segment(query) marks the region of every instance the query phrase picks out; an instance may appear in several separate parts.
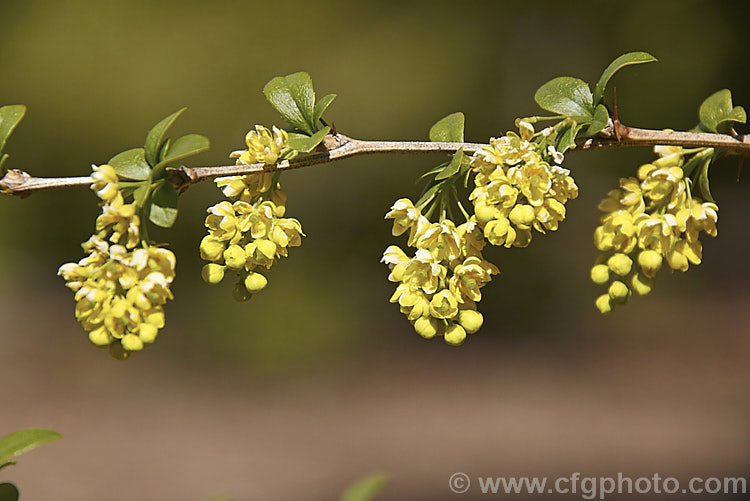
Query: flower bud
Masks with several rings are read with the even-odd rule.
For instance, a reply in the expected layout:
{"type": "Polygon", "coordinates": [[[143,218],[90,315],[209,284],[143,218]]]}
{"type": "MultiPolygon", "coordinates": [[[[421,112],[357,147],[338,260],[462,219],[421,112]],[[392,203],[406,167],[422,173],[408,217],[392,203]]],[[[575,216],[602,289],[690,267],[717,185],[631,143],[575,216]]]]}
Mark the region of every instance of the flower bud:
{"type": "Polygon", "coordinates": [[[246,256],[244,249],[238,245],[232,245],[224,251],[223,256],[227,266],[234,269],[239,269],[245,266],[246,256]]]}
{"type": "Polygon", "coordinates": [[[620,281],[613,281],[608,290],[609,297],[611,298],[614,303],[625,303],[628,299],[630,292],[626,284],[620,281]]]}
{"type": "Polygon", "coordinates": [[[244,285],[248,292],[253,293],[253,294],[259,292],[267,286],[267,280],[265,276],[259,273],[255,272],[250,272],[244,281],[244,285]]]}
{"type": "Polygon", "coordinates": [[[608,294],[602,294],[596,299],[595,304],[596,308],[603,314],[609,314],[613,308],[611,299],[608,294]]]}
{"type": "Polygon", "coordinates": [[[444,337],[445,341],[450,345],[457,346],[463,343],[466,338],[466,333],[465,329],[461,325],[451,323],[446,329],[444,337]]]}
{"type": "Polygon", "coordinates": [[[621,253],[615,253],[607,262],[608,268],[616,274],[622,276],[629,274],[631,270],[633,262],[631,258],[625,254],[621,253]]]}
{"type": "Polygon", "coordinates": [[[475,213],[477,220],[481,223],[486,223],[493,219],[495,215],[495,207],[488,205],[477,205],[475,208],[475,213]]]}
{"type": "Polygon", "coordinates": [[[591,270],[591,274],[590,274],[592,282],[598,285],[603,285],[609,281],[609,270],[608,266],[603,264],[592,266],[591,270]]]}
{"type": "Polygon", "coordinates": [[[105,346],[109,344],[112,339],[107,331],[106,327],[102,326],[94,330],[89,333],[89,338],[92,343],[97,346],[105,346]]]}
{"type": "Polygon", "coordinates": [[[201,274],[202,278],[206,283],[214,285],[220,283],[224,276],[225,266],[213,263],[205,264],[202,269],[201,274]]]}
{"type": "Polygon", "coordinates": [[[662,255],[656,251],[652,250],[643,250],[638,256],[638,262],[645,276],[651,278],[658,272],[662,264],[662,255]]]}
{"type": "Polygon", "coordinates": [[[477,332],[481,327],[483,323],[483,317],[481,313],[475,310],[460,310],[458,316],[458,320],[459,324],[463,327],[467,334],[471,334],[477,332]]]}
{"type": "Polygon", "coordinates": [[[631,280],[631,285],[633,290],[638,294],[642,296],[649,294],[653,288],[653,279],[646,277],[640,273],[636,273],[631,280]]]}
{"type": "Polygon", "coordinates": [[[252,296],[252,295],[241,282],[235,285],[233,292],[233,296],[236,301],[240,302],[244,302],[249,300],[252,296]]]}
{"type": "Polygon", "coordinates": [[[158,332],[158,328],[152,324],[146,323],[142,323],[139,328],[139,336],[142,342],[146,344],[150,344],[154,342],[157,336],[158,332]]]}
{"type": "Polygon", "coordinates": [[[143,343],[140,338],[136,335],[132,334],[126,334],[121,340],[122,347],[127,351],[131,352],[135,351],[139,351],[143,349],[143,343]]]}
{"type": "Polygon", "coordinates": [[[535,219],[535,212],[532,206],[528,205],[518,204],[510,211],[509,218],[516,226],[527,227],[531,225],[535,219]]]}
{"type": "Polygon", "coordinates": [[[206,235],[202,240],[200,244],[200,250],[201,258],[205,260],[214,261],[220,260],[225,248],[225,244],[210,235],[206,235]]]}
{"type": "Polygon", "coordinates": [[[429,339],[434,337],[438,333],[439,327],[438,321],[434,318],[430,317],[422,316],[415,321],[413,325],[416,332],[425,339],[429,339]]]}

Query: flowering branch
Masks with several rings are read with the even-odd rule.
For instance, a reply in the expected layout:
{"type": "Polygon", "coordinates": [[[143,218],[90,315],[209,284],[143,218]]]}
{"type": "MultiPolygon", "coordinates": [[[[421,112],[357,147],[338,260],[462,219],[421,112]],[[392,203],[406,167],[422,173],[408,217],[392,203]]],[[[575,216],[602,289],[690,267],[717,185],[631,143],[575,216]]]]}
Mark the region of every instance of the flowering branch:
{"type": "MultiPolygon", "coordinates": [[[[735,136],[705,133],[663,131],[630,127],[610,122],[609,126],[593,138],[576,140],[576,148],[571,152],[617,147],[662,145],[691,147],[710,147],[741,155],[750,154],[750,135],[735,136]]],[[[471,155],[482,147],[483,143],[402,141],[368,141],[351,138],[341,134],[326,136],[323,146],[325,150],[278,162],[271,170],[283,171],[330,162],[359,155],[383,153],[409,153],[454,152],[460,149],[471,155]]],[[[77,177],[47,178],[34,177],[21,170],[14,169],[8,171],[0,181],[0,193],[24,197],[38,191],[91,185],[92,180],[89,176],[77,177]]],[[[171,181],[179,191],[183,191],[193,184],[219,177],[248,174],[269,170],[269,166],[262,163],[257,164],[201,167],[181,167],[171,170],[171,181]]]]}

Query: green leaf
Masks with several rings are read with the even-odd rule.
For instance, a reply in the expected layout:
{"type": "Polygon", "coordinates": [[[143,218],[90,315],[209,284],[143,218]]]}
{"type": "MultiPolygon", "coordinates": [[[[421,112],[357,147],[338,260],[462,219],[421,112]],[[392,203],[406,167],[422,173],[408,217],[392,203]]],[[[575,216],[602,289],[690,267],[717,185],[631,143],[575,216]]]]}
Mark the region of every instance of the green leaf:
{"type": "Polygon", "coordinates": [[[433,168],[421,175],[416,181],[416,183],[417,183],[423,179],[424,179],[438,173],[443,170],[443,169],[449,165],[449,162],[445,162],[436,167],[433,168]]]}
{"type": "Polygon", "coordinates": [[[158,226],[166,228],[173,226],[178,213],[178,193],[172,184],[165,181],[160,184],[153,192],[150,201],[149,220],[158,226]]]}
{"type": "Polygon", "coordinates": [[[26,109],[25,105],[8,105],[0,107],[0,154],[3,150],[7,139],[25,115],[26,109]]]}
{"type": "Polygon", "coordinates": [[[0,439],[0,463],[3,463],[39,446],[52,441],[62,438],[61,434],[52,430],[31,428],[14,432],[7,435],[0,439]]]}
{"type": "Polygon", "coordinates": [[[428,185],[419,200],[413,205],[420,206],[430,201],[447,181],[445,180],[436,182],[434,181],[428,185]]]}
{"type": "Polygon", "coordinates": [[[313,135],[318,128],[313,120],[315,103],[315,98],[311,78],[306,72],[299,72],[283,77],[276,77],[267,83],[263,90],[268,101],[280,114],[288,122],[309,135],[313,135]]]}
{"type": "Polygon", "coordinates": [[[154,166],[155,169],[163,166],[206,151],[210,148],[210,140],[204,136],[197,134],[189,134],[178,138],[172,142],[164,158],[159,163],[154,166]]]}
{"type": "Polygon", "coordinates": [[[458,173],[462,164],[464,158],[463,149],[458,149],[454,154],[450,162],[435,178],[437,180],[447,179],[453,176],[458,173]]]}
{"type": "Polygon", "coordinates": [[[593,99],[593,104],[599,104],[603,98],[607,83],[617,71],[626,66],[631,65],[653,62],[658,61],[655,57],[645,52],[631,52],[622,55],[615,59],[603,72],[595,88],[593,99]]]}
{"type": "Polygon", "coordinates": [[[743,107],[739,106],[733,106],[732,101],[731,92],[726,88],[715,93],[702,102],[699,111],[700,122],[707,131],[718,133],[729,133],[733,122],[746,123],[746,113],[743,107]]]}
{"type": "Polygon", "coordinates": [[[2,167],[4,163],[7,159],[10,156],[7,154],[4,154],[0,155],[0,173],[2,173],[3,172],[2,167]]]}
{"type": "Polygon", "coordinates": [[[705,200],[709,202],[715,202],[711,194],[709,184],[708,172],[711,162],[712,158],[708,157],[704,162],[701,168],[698,178],[698,185],[700,189],[702,195],[705,200]]]}
{"type": "Polygon", "coordinates": [[[437,142],[464,142],[464,130],[465,118],[463,112],[456,112],[441,119],[430,128],[429,135],[430,141],[437,142]]]}
{"type": "Polygon", "coordinates": [[[330,131],[330,127],[325,127],[311,136],[303,134],[295,133],[288,133],[288,146],[292,149],[302,153],[307,153],[313,150],[316,146],[322,142],[325,137],[330,131]]]}
{"type": "Polygon", "coordinates": [[[313,123],[317,128],[317,124],[324,113],[333,100],[337,97],[336,94],[328,94],[321,99],[315,104],[313,118],[313,123]]]}
{"type": "Polygon", "coordinates": [[[19,492],[15,485],[8,483],[0,483],[0,501],[17,501],[19,498],[19,492]]]}
{"type": "Polygon", "coordinates": [[[558,77],[542,85],[535,94],[534,99],[542,109],[561,115],[575,118],[579,121],[589,120],[593,118],[593,98],[587,83],[582,80],[572,77],[558,77]]]}
{"type": "Polygon", "coordinates": [[[112,166],[120,178],[135,180],[144,180],[149,178],[151,168],[145,158],[145,152],[144,148],[135,148],[120,153],[111,158],[108,163],[112,166]]]}
{"type": "Polygon", "coordinates": [[[360,480],[345,490],[339,501],[370,501],[374,499],[376,495],[380,493],[385,486],[388,480],[388,476],[381,474],[373,474],[360,480]]]}
{"type": "Polygon", "coordinates": [[[158,159],[159,162],[163,161],[169,149],[171,143],[170,139],[167,139],[162,146],[159,152],[158,159]]]}
{"type": "Polygon", "coordinates": [[[156,166],[159,160],[159,153],[165,141],[164,137],[167,131],[172,124],[187,108],[183,108],[163,119],[152,128],[147,135],[144,148],[145,150],[145,157],[150,166],[156,166]]]}
{"type": "Polygon", "coordinates": [[[593,120],[586,131],[586,136],[593,136],[599,132],[607,127],[609,123],[609,114],[607,109],[603,104],[598,104],[595,109],[594,113],[593,120]]]}

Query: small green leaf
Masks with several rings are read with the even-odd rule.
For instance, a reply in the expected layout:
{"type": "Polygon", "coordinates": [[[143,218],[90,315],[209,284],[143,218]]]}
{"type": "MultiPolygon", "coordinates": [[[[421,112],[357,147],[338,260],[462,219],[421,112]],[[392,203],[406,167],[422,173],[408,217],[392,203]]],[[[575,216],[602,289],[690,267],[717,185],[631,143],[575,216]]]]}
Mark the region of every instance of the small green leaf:
{"type": "Polygon", "coordinates": [[[173,226],[178,213],[178,193],[172,184],[165,181],[160,184],[153,192],[150,201],[149,220],[158,226],[166,228],[173,226]]]}
{"type": "Polygon", "coordinates": [[[169,149],[171,141],[170,139],[167,139],[162,146],[159,152],[158,159],[159,162],[163,161],[169,149]]]}
{"type": "Polygon", "coordinates": [[[7,154],[4,154],[0,155],[0,173],[2,173],[3,172],[2,167],[4,163],[7,159],[10,156],[7,154]]]}
{"type": "Polygon", "coordinates": [[[145,158],[145,152],[144,148],[134,148],[120,153],[111,158],[108,163],[112,166],[120,178],[135,180],[144,180],[149,178],[151,168],[145,158]]]}
{"type": "Polygon", "coordinates": [[[733,106],[732,101],[731,92],[726,88],[715,93],[702,102],[699,111],[700,122],[707,131],[718,133],[729,133],[733,122],[746,123],[746,113],[743,107],[739,106],[733,106]]]}
{"type": "Polygon", "coordinates": [[[25,105],[8,105],[0,107],[0,154],[3,150],[7,139],[25,115],[26,109],[25,105]]]}
{"type": "Polygon", "coordinates": [[[454,154],[450,162],[445,169],[436,176],[435,179],[436,180],[448,179],[458,173],[462,164],[464,158],[463,149],[458,149],[454,154]]]}
{"type": "Polygon", "coordinates": [[[52,430],[31,428],[14,432],[7,435],[0,439],[0,463],[3,463],[39,446],[52,441],[62,438],[61,434],[52,430]]]}
{"type": "Polygon", "coordinates": [[[465,118],[463,112],[457,112],[444,117],[432,126],[429,132],[430,141],[437,142],[464,142],[464,132],[465,118]]]}
{"type": "Polygon", "coordinates": [[[709,184],[708,172],[711,162],[712,158],[710,157],[703,162],[698,178],[698,185],[700,189],[702,195],[705,200],[709,202],[715,202],[711,194],[709,184]]]}
{"type": "Polygon", "coordinates": [[[631,52],[622,55],[615,59],[603,72],[596,86],[593,97],[593,104],[599,104],[603,98],[607,83],[617,71],[626,66],[631,65],[653,62],[658,61],[655,57],[645,52],[631,52]]]}
{"type": "Polygon", "coordinates": [[[447,181],[443,180],[441,181],[433,182],[427,185],[426,189],[422,195],[419,199],[414,205],[416,206],[420,206],[429,202],[437,193],[441,188],[447,181]]]}
{"type": "Polygon", "coordinates": [[[316,126],[323,114],[331,103],[337,97],[336,94],[328,94],[321,99],[316,103],[314,108],[313,123],[316,126]]]}
{"type": "Polygon", "coordinates": [[[288,146],[292,149],[302,153],[307,153],[313,150],[316,146],[322,142],[325,137],[330,131],[330,127],[325,127],[311,136],[308,136],[304,134],[294,133],[288,133],[288,146]]]}
{"type": "Polygon", "coordinates": [[[0,501],[17,501],[19,498],[19,492],[15,485],[8,483],[0,483],[0,501]]]}
{"type": "Polygon", "coordinates": [[[263,90],[264,94],[269,102],[280,114],[288,122],[309,135],[313,135],[318,128],[313,121],[315,102],[312,80],[306,72],[299,72],[283,77],[276,77],[267,83],[263,90]]]}
{"type": "Polygon", "coordinates": [[[172,142],[165,156],[159,163],[153,167],[157,168],[206,151],[210,148],[210,141],[204,136],[197,134],[189,134],[178,138],[172,142]]]}
{"type": "Polygon", "coordinates": [[[436,174],[443,170],[443,169],[449,165],[449,162],[445,162],[436,167],[433,168],[421,175],[416,181],[416,183],[426,178],[436,174]]]}
{"type": "Polygon", "coordinates": [[[145,157],[149,164],[149,165],[154,166],[158,163],[159,154],[165,141],[164,137],[167,131],[172,124],[187,108],[183,108],[163,119],[152,128],[147,135],[144,148],[145,150],[145,157]]]}
{"type": "Polygon", "coordinates": [[[375,474],[366,477],[360,480],[345,490],[339,501],[372,501],[376,495],[380,493],[387,483],[388,477],[382,474],[375,474]]]}
{"type": "Polygon", "coordinates": [[[599,132],[607,127],[609,123],[609,116],[607,108],[603,104],[598,104],[595,109],[594,113],[593,120],[586,131],[586,136],[593,136],[599,132]]]}
{"type": "Polygon", "coordinates": [[[593,118],[593,98],[587,83],[582,80],[572,77],[558,77],[542,85],[535,94],[534,99],[542,109],[565,116],[575,118],[579,121],[589,120],[593,118]]]}

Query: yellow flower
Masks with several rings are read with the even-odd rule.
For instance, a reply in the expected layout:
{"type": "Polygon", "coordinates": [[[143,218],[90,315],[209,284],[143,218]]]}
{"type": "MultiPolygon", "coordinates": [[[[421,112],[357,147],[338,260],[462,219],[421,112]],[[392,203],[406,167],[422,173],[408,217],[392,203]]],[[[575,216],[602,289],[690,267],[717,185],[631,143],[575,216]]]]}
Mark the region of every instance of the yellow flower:
{"type": "Polygon", "coordinates": [[[246,269],[250,270],[257,265],[269,268],[273,265],[277,250],[277,247],[275,243],[266,239],[258,239],[245,245],[245,251],[247,258],[245,265],[246,269]]]}
{"type": "Polygon", "coordinates": [[[458,301],[454,295],[447,289],[443,289],[434,294],[434,295],[430,301],[429,311],[432,316],[439,319],[449,319],[455,317],[458,313],[458,301]]]}
{"type": "Polygon", "coordinates": [[[408,282],[411,286],[421,288],[425,293],[430,294],[434,293],[437,289],[441,279],[445,279],[447,269],[439,264],[439,260],[435,259],[431,253],[425,249],[418,249],[414,258],[405,263],[403,274],[403,282],[408,282]]]}
{"type": "Polygon", "coordinates": [[[703,203],[696,199],[692,199],[692,207],[680,209],[676,216],[677,225],[680,231],[685,233],[686,239],[690,242],[697,241],[700,231],[703,231],[713,238],[717,235],[716,223],[718,219],[718,207],[716,204],[707,202],[703,203]]]}
{"type": "Polygon", "coordinates": [[[594,235],[594,245],[601,251],[613,250],[626,254],[633,250],[638,242],[636,235],[637,229],[633,216],[630,212],[621,210],[603,217],[603,224],[596,228],[594,235]]]}
{"type": "Polygon", "coordinates": [[[229,241],[232,243],[238,243],[242,238],[242,234],[238,229],[238,221],[232,204],[226,200],[219,203],[206,209],[209,214],[206,218],[205,225],[209,229],[209,234],[218,240],[223,241],[229,241]]]}
{"type": "Polygon", "coordinates": [[[453,270],[453,275],[449,281],[449,288],[453,295],[461,302],[466,298],[472,301],[481,301],[481,295],[480,288],[492,279],[491,275],[499,273],[499,270],[492,264],[477,257],[472,256],[465,259],[463,263],[456,266],[453,270]]]}
{"type": "Polygon", "coordinates": [[[278,160],[280,156],[289,151],[288,144],[288,137],[287,132],[274,126],[271,131],[262,125],[256,125],[255,130],[251,130],[246,136],[247,150],[232,153],[231,158],[238,158],[237,164],[246,164],[263,163],[269,165],[275,164],[278,160]]]}
{"type": "Polygon", "coordinates": [[[119,193],[119,187],[117,174],[112,166],[105,164],[104,165],[98,166],[92,165],[92,172],[91,177],[93,181],[91,189],[95,191],[98,197],[107,202],[113,200],[119,193]]]}
{"type": "Polygon", "coordinates": [[[607,198],[599,204],[599,210],[609,213],[624,210],[636,215],[645,211],[645,203],[639,180],[632,178],[622,178],[620,181],[620,188],[610,191],[607,198]]]}
{"type": "Polygon", "coordinates": [[[646,249],[655,250],[663,255],[673,246],[675,239],[675,229],[677,225],[675,217],[671,214],[654,215],[642,214],[636,220],[638,244],[641,249],[646,249]]]}
{"type": "Polygon", "coordinates": [[[416,244],[418,248],[428,250],[434,257],[436,261],[446,260],[451,261],[458,258],[461,252],[459,244],[460,238],[458,234],[454,223],[450,219],[446,219],[438,223],[432,223],[426,228],[418,239],[416,244]]]}
{"type": "Polygon", "coordinates": [[[550,190],[552,186],[551,172],[546,164],[541,162],[528,162],[516,167],[510,169],[508,175],[512,179],[514,184],[518,186],[523,194],[532,206],[539,206],[543,203],[545,196],[550,190]]]}

